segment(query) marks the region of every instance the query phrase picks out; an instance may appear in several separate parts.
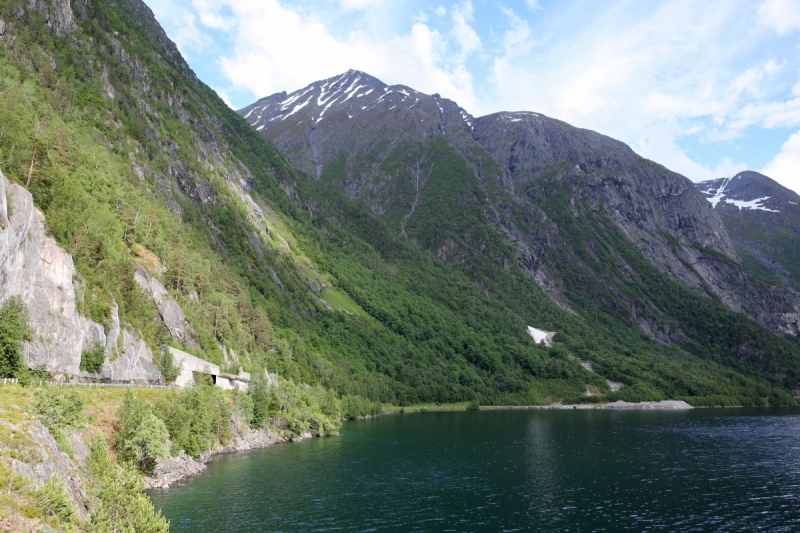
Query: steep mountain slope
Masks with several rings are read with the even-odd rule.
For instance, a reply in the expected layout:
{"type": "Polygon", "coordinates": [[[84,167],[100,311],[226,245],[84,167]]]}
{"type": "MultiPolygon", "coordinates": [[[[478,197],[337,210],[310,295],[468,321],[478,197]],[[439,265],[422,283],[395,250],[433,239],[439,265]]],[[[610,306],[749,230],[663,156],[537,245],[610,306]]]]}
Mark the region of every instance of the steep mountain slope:
{"type": "MultiPolygon", "coordinates": [[[[350,403],[478,400],[485,403],[539,403],[566,398],[595,400],[684,398],[696,404],[785,404],[800,374],[800,349],[794,340],[780,338],[722,305],[700,268],[696,277],[712,296],[701,295],[672,280],[653,264],[629,239],[601,200],[605,193],[588,194],[585,182],[610,179],[602,167],[553,162],[533,183],[515,182],[514,172],[475,142],[477,123],[454,103],[402,89],[384,90],[385,120],[362,120],[335,107],[364,99],[368,87],[327,85],[285,122],[311,109],[315,130],[294,142],[303,172],[197,79],[141,1],[55,0],[0,5],[0,17],[6,24],[0,51],[0,161],[15,193],[27,188],[52,240],[72,257],[76,312],[103,329],[105,366],[119,360],[109,340],[121,328],[142,340],[164,371],[168,365],[157,356],[162,343],[179,347],[235,371],[268,369],[286,378],[330,388],[350,403]],[[527,326],[558,332],[553,348],[534,343],[527,326]],[[625,385],[613,392],[607,379],[625,385]]],[[[724,232],[714,235],[718,221],[689,214],[677,220],[664,214],[669,254],[700,252],[735,270],[735,255],[724,232]]],[[[50,359],[26,358],[28,365],[52,368],[60,355],[41,351],[50,359]]],[[[638,184],[645,208],[654,209],[646,184],[638,184]]],[[[667,187],[672,196],[700,193],[667,187]]],[[[2,286],[0,302],[14,295],[2,286]]],[[[75,353],[66,372],[74,375],[75,353]]]]}
{"type": "MultiPolygon", "coordinates": [[[[112,335],[117,323],[143,340],[152,354],[163,344],[177,346],[230,369],[268,369],[290,379],[327,386],[361,406],[364,398],[392,402],[481,400],[492,402],[540,402],[582,393],[590,382],[608,388],[604,381],[561,354],[536,345],[525,332],[525,321],[495,306],[487,308],[482,293],[457,274],[411,250],[417,270],[408,274],[385,265],[371,247],[343,229],[319,227],[284,191],[285,184],[302,178],[289,162],[193,75],[144,4],[136,0],[113,3],[100,0],[75,2],[71,10],[66,2],[4,5],[0,16],[6,23],[0,55],[3,69],[0,113],[4,126],[0,141],[4,171],[13,184],[8,218],[14,220],[18,191],[28,190],[54,242],[72,256],[76,309],[61,310],[79,315],[69,335],[80,335],[81,324],[96,324],[95,340],[106,339],[104,365],[119,361],[112,335]],[[426,276],[460,302],[458,310],[398,283],[397,275],[417,277],[426,268],[426,276]]],[[[26,344],[27,365],[78,376],[87,343],[73,346],[69,355],[38,349],[54,339],[33,312],[35,336],[26,344]]],[[[0,303],[20,293],[4,282],[0,303]]],[[[83,377],[114,377],[98,368],[83,377]]]]}
{"type": "MultiPolygon", "coordinates": [[[[398,86],[388,86],[363,73],[352,71],[294,92],[270,96],[240,111],[254,127],[318,180],[288,184],[312,213],[353,230],[378,248],[388,262],[396,253],[382,242],[409,240],[454,266],[490,297],[502,299],[507,305],[522,294],[507,290],[504,280],[522,272],[562,306],[591,321],[633,327],[662,342],[681,345],[696,354],[710,355],[701,343],[717,354],[749,361],[781,379],[792,373],[793,349],[777,338],[766,342],[784,345],[770,356],[752,346],[770,337],[751,322],[745,335],[737,325],[743,318],[727,310],[743,311],[775,332],[798,334],[798,298],[779,287],[772,287],[743,267],[722,222],[687,179],[643,159],[615,140],[533,113],[501,113],[475,119],[453,102],[398,86]],[[722,331],[702,315],[727,317],[722,331]],[[376,215],[382,226],[365,224],[366,211],[376,215]],[[764,360],[783,361],[767,371],[764,360]],[[355,204],[351,208],[342,198],[343,193],[355,204]]],[[[528,288],[524,298],[537,292],[528,288]]]]}
{"type": "MultiPolygon", "coordinates": [[[[322,179],[326,164],[352,197],[406,234],[406,226],[421,218],[412,214],[418,207],[437,203],[426,199],[428,178],[435,163],[428,151],[443,138],[480,182],[481,194],[489,203],[482,208],[495,232],[506,233],[506,241],[515,249],[516,261],[558,301],[567,305],[560,293],[558,279],[541,260],[548,237],[532,233],[529,221],[516,224],[515,219],[533,214],[542,195],[540,177],[550,173],[559,183],[567,183],[597,211],[601,203],[615,225],[664,273],[690,287],[711,291],[733,310],[741,310],[774,331],[796,335],[800,330],[797,313],[800,300],[765,286],[727,263],[740,261],[721,221],[711,213],[689,180],[643,159],[620,142],[534,113],[500,113],[475,119],[454,103],[435,95],[428,96],[403,86],[388,86],[364,73],[353,71],[311,85],[289,95],[282,93],[267,97],[239,112],[304,170],[322,179]],[[487,151],[495,164],[487,163],[487,151]]],[[[459,246],[453,238],[422,244],[436,249],[437,255],[457,257],[459,246]]],[[[654,326],[649,319],[643,329],[652,331],[654,326]]]]}
{"type": "Polygon", "coordinates": [[[697,189],[703,193],[722,219],[745,264],[772,282],[780,281],[795,291],[800,290],[800,195],[782,186],[768,177],[753,171],[744,171],[731,178],[722,178],[695,184],[697,189]]]}

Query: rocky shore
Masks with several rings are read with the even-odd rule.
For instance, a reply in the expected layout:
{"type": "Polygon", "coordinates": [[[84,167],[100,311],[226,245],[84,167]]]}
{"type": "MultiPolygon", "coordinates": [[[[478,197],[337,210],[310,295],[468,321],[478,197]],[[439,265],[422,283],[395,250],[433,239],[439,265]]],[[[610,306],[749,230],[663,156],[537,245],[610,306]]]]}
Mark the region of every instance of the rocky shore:
{"type": "Polygon", "coordinates": [[[183,450],[176,456],[170,457],[163,461],[158,459],[153,474],[145,479],[145,490],[166,489],[176,483],[203,473],[215,455],[261,449],[290,440],[303,440],[311,437],[311,433],[304,433],[292,439],[288,439],[263,429],[255,430],[234,420],[232,424],[234,429],[232,443],[206,451],[196,458],[185,454],[183,450]]]}
{"type": "Polygon", "coordinates": [[[537,409],[578,410],[594,410],[598,409],[609,410],[689,410],[694,408],[691,405],[683,401],[671,400],[665,400],[657,402],[640,402],[632,403],[619,400],[619,401],[603,404],[553,404],[541,406],[501,406],[481,407],[482,410],[507,410],[526,409],[530,410],[537,409]]]}

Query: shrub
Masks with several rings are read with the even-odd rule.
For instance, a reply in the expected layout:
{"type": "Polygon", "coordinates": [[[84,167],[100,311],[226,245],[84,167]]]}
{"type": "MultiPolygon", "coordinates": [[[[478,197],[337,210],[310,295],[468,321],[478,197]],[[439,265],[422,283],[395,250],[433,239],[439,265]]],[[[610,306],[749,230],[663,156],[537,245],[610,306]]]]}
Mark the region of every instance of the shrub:
{"type": "Polygon", "coordinates": [[[341,407],[334,412],[325,413],[315,397],[318,393],[317,389],[304,385],[297,385],[291,380],[280,379],[278,385],[270,388],[270,399],[268,411],[268,416],[273,424],[277,427],[285,430],[291,435],[298,435],[308,432],[316,436],[321,436],[336,433],[341,426],[341,407]]]}
{"type": "Polygon", "coordinates": [[[51,432],[68,428],[77,429],[83,427],[87,421],[84,412],[84,398],[78,391],[68,387],[46,386],[35,391],[34,412],[41,421],[51,432]]]}
{"type": "Polygon", "coordinates": [[[105,360],[105,348],[100,342],[94,342],[89,349],[83,351],[81,357],[80,370],[90,372],[95,372],[99,370],[105,360]]]}
{"type": "Polygon", "coordinates": [[[55,476],[51,476],[37,492],[37,501],[46,512],[51,512],[57,516],[62,523],[67,524],[73,523],[74,513],[71,501],[66,491],[62,482],[55,476]]]}
{"type": "MultiPolygon", "coordinates": [[[[213,385],[202,382],[189,389],[173,393],[159,400],[155,407],[155,412],[164,422],[173,443],[189,455],[196,456],[213,446],[216,441],[224,445],[230,438],[231,427],[230,423],[231,409],[223,390],[213,385]]],[[[196,377],[202,376],[202,373],[196,373],[196,377]]]]}
{"type": "Polygon", "coordinates": [[[169,349],[165,349],[162,353],[159,362],[159,368],[165,383],[169,384],[175,382],[181,371],[181,364],[176,364],[173,355],[169,349]]]}

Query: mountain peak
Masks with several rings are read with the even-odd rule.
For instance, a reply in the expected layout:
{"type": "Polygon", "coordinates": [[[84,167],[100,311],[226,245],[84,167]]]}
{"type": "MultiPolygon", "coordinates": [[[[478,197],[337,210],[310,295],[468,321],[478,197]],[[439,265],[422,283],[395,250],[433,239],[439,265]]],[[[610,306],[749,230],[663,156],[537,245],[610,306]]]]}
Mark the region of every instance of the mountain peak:
{"type": "Polygon", "coordinates": [[[743,171],[730,178],[720,178],[694,184],[705,196],[715,209],[724,209],[761,211],[769,213],[779,213],[785,209],[796,209],[800,204],[800,195],[785,187],[769,177],[754,171],[743,171]]]}

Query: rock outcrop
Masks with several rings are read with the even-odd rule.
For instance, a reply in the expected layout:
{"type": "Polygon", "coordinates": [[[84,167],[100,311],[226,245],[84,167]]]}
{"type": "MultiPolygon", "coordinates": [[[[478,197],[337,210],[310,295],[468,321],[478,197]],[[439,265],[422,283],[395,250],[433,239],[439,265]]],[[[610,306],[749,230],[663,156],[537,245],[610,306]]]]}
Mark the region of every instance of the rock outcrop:
{"type": "MultiPolygon", "coordinates": [[[[22,428],[0,419],[0,424],[17,433],[22,434],[26,433],[34,445],[31,449],[35,450],[36,456],[29,463],[13,458],[11,466],[14,471],[23,477],[37,488],[41,488],[48,479],[55,477],[63,484],[72,503],[73,509],[78,517],[82,520],[88,519],[86,503],[87,497],[85,489],[85,484],[80,471],[76,465],[65,452],[60,450],[50,432],[40,422],[32,422],[26,427],[22,428]]],[[[88,451],[79,436],[72,439],[73,445],[80,443],[75,456],[87,455],[88,451]]]]}
{"type": "Polygon", "coordinates": [[[153,300],[157,307],[161,318],[167,327],[172,337],[179,340],[183,340],[187,338],[187,331],[185,315],[179,304],[170,296],[162,283],[148,272],[143,266],[136,262],[134,262],[135,273],[134,278],[146,294],[153,300]]]}
{"type": "Polygon", "coordinates": [[[59,36],[64,36],[76,29],[76,23],[73,16],[72,3],[70,0],[28,0],[26,7],[29,11],[33,11],[39,13],[43,17],[45,26],[59,36]]]}
{"type": "Polygon", "coordinates": [[[724,222],[730,236],[744,261],[765,277],[774,277],[796,292],[800,292],[800,195],[762,174],[751,171],[744,171],[731,178],[722,178],[695,184],[724,222]]]}
{"type": "Polygon", "coordinates": [[[53,237],[46,234],[44,215],[34,206],[31,194],[20,185],[9,181],[0,173],[0,304],[17,295],[27,304],[33,331],[32,341],[23,344],[25,362],[29,367],[73,375],[82,374],[79,368],[83,351],[98,343],[106,348],[107,360],[97,374],[83,375],[116,381],[138,381],[155,382],[160,380],[160,372],[153,362],[151,349],[136,334],[121,327],[116,306],[112,307],[109,331],[78,312],[74,282],[76,271],[71,256],[58,245],[53,237]]]}

